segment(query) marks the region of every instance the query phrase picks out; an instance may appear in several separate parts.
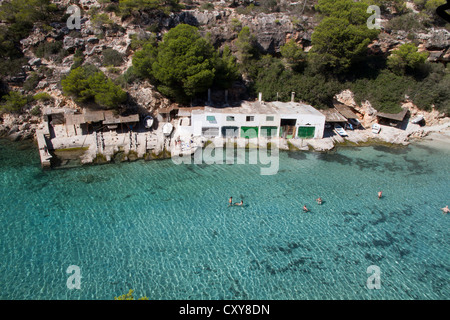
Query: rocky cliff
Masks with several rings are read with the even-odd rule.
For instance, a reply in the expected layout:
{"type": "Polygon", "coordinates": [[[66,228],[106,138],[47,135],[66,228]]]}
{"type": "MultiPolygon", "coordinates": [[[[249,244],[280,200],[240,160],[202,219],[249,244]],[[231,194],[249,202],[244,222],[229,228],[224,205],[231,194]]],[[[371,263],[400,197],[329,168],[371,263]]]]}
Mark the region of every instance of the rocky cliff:
{"type": "MultiPolygon", "coordinates": [[[[240,29],[244,26],[248,26],[256,38],[261,51],[278,55],[280,47],[290,38],[301,44],[307,52],[311,45],[311,37],[318,20],[313,8],[314,2],[278,1],[278,12],[264,12],[253,10],[240,6],[244,1],[183,1],[186,5],[184,10],[166,15],[152,15],[142,11],[123,18],[107,10],[104,1],[88,0],[80,0],[78,4],[83,10],[80,30],[70,30],[64,22],[56,22],[46,26],[36,25],[30,35],[21,41],[22,50],[28,62],[22,69],[22,73],[9,76],[9,88],[20,90],[28,94],[47,92],[53,97],[52,101],[46,103],[56,107],[68,106],[77,107],[71,100],[62,96],[60,82],[61,78],[68,73],[75,62],[94,64],[113,79],[124,73],[131,65],[133,53],[132,42],[133,35],[144,38],[154,32],[159,40],[165,32],[180,23],[184,23],[196,26],[204,35],[208,34],[217,48],[227,44],[232,48],[240,29]],[[113,67],[104,65],[102,53],[109,48],[121,53],[122,61],[113,67]],[[37,78],[35,86],[27,92],[20,84],[20,80],[27,80],[33,76],[37,78]],[[38,50],[46,47],[57,48],[57,53],[38,55],[38,50]],[[98,14],[102,14],[102,20],[98,18],[98,14]]],[[[430,61],[450,61],[450,32],[445,29],[431,28],[425,32],[417,32],[414,39],[422,50],[430,51],[430,61]]],[[[131,84],[127,89],[132,101],[140,107],[152,111],[158,108],[171,106],[171,102],[156,91],[149,82],[131,84]]],[[[15,139],[31,137],[39,118],[28,113],[20,116],[3,115],[0,124],[0,135],[7,135],[15,139]]],[[[373,53],[387,53],[410,40],[409,32],[400,30],[393,31],[386,28],[390,19],[387,15],[382,21],[382,34],[368,48],[373,53]]],[[[371,117],[370,102],[356,102],[363,109],[365,117],[371,117]]],[[[66,6],[72,3],[67,0],[53,1],[59,5],[66,6]]]]}

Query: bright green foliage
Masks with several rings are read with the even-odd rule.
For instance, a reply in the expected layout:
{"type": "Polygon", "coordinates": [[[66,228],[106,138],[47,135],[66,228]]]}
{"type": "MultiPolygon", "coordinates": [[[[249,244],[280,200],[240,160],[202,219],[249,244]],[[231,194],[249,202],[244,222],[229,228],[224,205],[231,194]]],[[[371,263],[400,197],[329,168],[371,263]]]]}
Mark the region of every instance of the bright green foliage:
{"type": "Polygon", "coordinates": [[[326,16],[315,29],[312,35],[312,48],[309,54],[310,63],[319,71],[330,71],[338,74],[346,71],[366,53],[368,44],[377,37],[379,31],[375,29],[369,29],[366,24],[369,15],[366,11],[367,5],[363,3],[350,0],[320,0],[317,9],[326,16]]]}
{"type": "Polygon", "coordinates": [[[405,99],[405,95],[409,96],[410,100],[421,109],[430,111],[433,105],[440,111],[448,115],[450,114],[450,93],[448,89],[450,86],[450,74],[446,73],[442,65],[430,65],[429,73],[425,78],[418,80],[412,76],[408,75],[397,75],[384,69],[378,76],[373,79],[364,78],[347,85],[355,94],[355,101],[358,103],[362,101],[369,100],[373,107],[380,111],[390,113],[396,113],[401,111],[401,104],[405,99]]]}
{"type": "Polygon", "coordinates": [[[145,79],[150,79],[151,81],[155,81],[155,77],[154,79],[153,74],[152,64],[157,60],[158,50],[156,41],[154,38],[150,38],[143,46],[143,48],[135,53],[132,63],[136,74],[141,77],[145,79]]]}
{"type": "Polygon", "coordinates": [[[158,48],[158,56],[152,67],[153,76],[162,84],[159,88],[162,93],[177,99],[182,99],[183,95],[190,98],[194,96],[198,93],[204,92],[212,86],[215,74],[214,63],[214,49],[211,44],[201,37],[196,28],[191,26],[182,24],[170,30],[164,37],[162,42],[158,48]]]}
{"type": "Polygon", "coordinates": [[[26,105],[28,101],[27,97],[16,91],[11,91],[6,95],[4,95],[0,104],[0,112],[13,113],[20,113],[20,112],[25,105],[26,105]]]}
{"type": "Polygon", "coordinates": [[[350,24],[359,25],[365,24],[366,26],[367,18],[371,15],[366,12],[368,5],[362,2],[355,2],[352,0],[319,0],[316,8],[319,12],[325,16],[329,17],[333,17],[347,20],[350,24]]]}
{"type": "Polygon", "coordinates": [[[286,61],[289,68],[300,71],[304,67],[306,60],[306,54],[302,49],[295,41],[291,40],[284,45],[280,48],[280,52],[282,56],[286,61]]]}
{"type": "Polygon", "coordinates": [[[402,0],[366,0],[363,2],[365,2],[369,5],[375,5],[379,6],[382,12],[385,12],[387,8],[394,8],[396,13],[404,13],[407,11],[406,6],[406,1],[402,0]]]}
{"type": "Polygon", "coordinates": [[[237,64],[236,63],[236,58],[232,54],[229,46],[225,46],[220,57],[216,59],[216,73],[214,83],[217,86],[223,89],[231,88],[233,82],[237,80],[240,76],[237,64]]]}
{"type": "Polygon", "coordinates": [[[355,81],[352,86],[352,90],[355,94],[355,99],[359,102],[368,100],[375,109],[381,112],[392,113],[397,113],[401,111],[401,103],[414,85],[415,83],[411,77],[401,77],[385,70],[374,79],[362,79],[355,81]]]}
{"type": "Polygon", "coordinates": [[[237,55],[238,59],[244,68],[244,70],[251,59],[255,58],[257,53],[255,47],[256,39],[254,35],[250,31],[249,27],[245,26],[239,33],[235,44],[237,49],[237,55]]]}
{"type": "Polygon", "coordinates": [[[431,106],[434,105],[438,111],[445,113],[448,117],[450,114],[450,77],[449,66],[446,71],[442,64],[434,64],[429,66],[431,69],[428,76],[424,79],[420,81],[417,81],[417,83],[409,96],[420,109],[431,111],[431,106]]]}
{"type": "Polygon", "coordinates": [[[222,54],[222,58],[218,55],[211,43],[201,36],[196,28],[185,24],[180,24],[165,34],[161,43],[157,46],[153,39],[134,55],[133,64],[136,74],[153,82],[157,85],[158,90],[165,95],[179,102],[185,102],[199,94],[203,93],[215,83],[222,87],[228,86],[236,77],[233,67],[234,63],[229,50],[222,54]],[[219,68],[222,74],[216,77],[216,72],[219,68]]]}
{"type": "Polygon", "coordinates": [[[38,101],[48,101],[53,100],[52,96],[49,93],[45,92],[39,92],[33,96],[33,100],[38,101]]]}
{"type": "Polygon", "coordinates": [[[254,76],[253,93],[263,92],[265,100],[291,101],[291,92],[295,92],[296,99],[301,100],[314,106],[319,109],[326,108],[332,105],[333,96],[342,90],[342,86],[332,77],[325,76],[320,74],[312,74],[308,72],[302,74],[286,68],[280,59],[277,59],[269,55],[265,55],[254,63],[255,65],[251,68],[256,70],[256,76],[254,76]]]}
{"type": "Polygon", "coordinates": [[[173,11],[176,11],[180,9],[179,0],[119,0],[119,10],[122,15],[128,15],[134,12],[143,10],[148,11],[161,11],[166,14],[168,14],[173,11]]]}
{"type": "Polygon", "coordinates": [[[78,103],[94,103],[99,106],[106,109],[116,109],[127,100],[127,96],[126,92],[112,82],[112,80],[107,78],[102,72],[88,66],[83,66],[72,70],[66,78],[62,80],[62,87],[65,94],[68,95],[73,96],[78,103]]]}
{"type": "Polygon", "coordinates": [[[418,52],[418,49],[415,44],[411,43],[407,43],[402,45],[396,50],[395,49],[388,58],[387,63],[388,67],[396,74],[401,75],[408,71],[414,71],[425,62],[428,56],[428,52],[418,52]]]}

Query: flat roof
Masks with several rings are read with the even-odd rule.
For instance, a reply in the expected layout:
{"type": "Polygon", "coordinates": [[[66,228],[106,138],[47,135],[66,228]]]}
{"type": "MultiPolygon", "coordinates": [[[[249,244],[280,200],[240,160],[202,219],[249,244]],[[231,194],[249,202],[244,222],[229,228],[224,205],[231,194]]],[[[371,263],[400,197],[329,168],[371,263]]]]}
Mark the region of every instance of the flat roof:
{"type": "Polygon", "coordinates": [[[376,115],[377,117],[386,118],[392,120],[399,121],[403,121],[408,111],[407,107],[400,112],[396,114],[384,113],[377,113],[376,115]]]}
{"type": "Polygon", "coordinates": [[[67,125],[79,125],[84,123],[95,122],[101,122],[106,125],[107,124],[114,124],[135,122],[139,122],[139,114],[134,114],[126,116],[118,115],[114,114],[111,110],[106,110],[104,111],[87,111],[83,113],[66,114],[65,117],[67,125]]]}
{"type": "Polygon", "coordinates": [[[358,119],[358,116],[347,106],[343,104],[335,104],[334,106],[337,111],[343,116],[347,119],[358,119]]]}
{"type": "Polygon", "coordinates": [[[347,118],[346,118],[341,114],[334,108],[329,108],[331,109],[323,110],[321,111],[324,116],[325,114],[326,120],[326,122],[347,122],[347,118]]]}
{"type": "Polygon", "coordinates": [[[213,107],[208,107],[192,109],[192,114],[216,113],[237,114],[294,114],[311,115],[316,116],[323,117],[324,115],[312,106],[303,103],[293,102],[264,102],[256,101],[252,102],[244,101],[240,106],[234,107],[227,107],[223,108],[213,107]]]}

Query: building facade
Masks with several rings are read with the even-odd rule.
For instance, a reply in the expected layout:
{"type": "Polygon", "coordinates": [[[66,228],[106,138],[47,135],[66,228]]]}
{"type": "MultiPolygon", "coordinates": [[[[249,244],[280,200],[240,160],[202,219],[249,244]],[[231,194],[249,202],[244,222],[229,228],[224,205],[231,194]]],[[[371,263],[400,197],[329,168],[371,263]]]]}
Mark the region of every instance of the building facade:
{"type": "MultiPolygon", "coordinates": [[[[197,108],[191,111],[190,121],[186,121],[183,123],[189,123],[190,128],[183,128],[182,124],[178,129],[190,131],[195,136],[203,136],[207,138],[221,137],[226,138],[246,138],[250,139],[259,137],[270,138],[280,137],[288,139],[298,138],[303,139],[318,139],[323,138],[325,122],[325,116],[320,112],[311,106],[302,103],[290,102],[286,103],[282,102],[268,102],[256,101],[254,102],[244,102],[241,106],[237,107],[216,108],[212,107],[197,108]]],[[[188,114],[184,114],[186,119],[188,114]]]]}

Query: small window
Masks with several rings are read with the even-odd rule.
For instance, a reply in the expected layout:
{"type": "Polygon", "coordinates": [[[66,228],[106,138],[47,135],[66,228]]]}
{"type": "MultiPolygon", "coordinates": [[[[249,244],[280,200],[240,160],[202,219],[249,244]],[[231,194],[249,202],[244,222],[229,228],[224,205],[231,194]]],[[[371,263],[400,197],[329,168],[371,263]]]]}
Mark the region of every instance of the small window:
{"type": "Polygon", "coordinates": [[[274,116],[266,116],[266,121],[274,121],[274,116]]]}
{"type": "Polygon", "coordinates": [[[216,123],[216,121],[215,116],[208,116],[207,115],[206,120],[211,123],[216,123]]]}
{"type": "Polygon", "coordinates": [[[246,116],[246,121],[249,122],[254,121],[254,116],[246,116]]]}
{"type": "Polygon", "coordinates": [[[227,116],[226,119],[226,121],[235,121],[235,117],[233,116],[227,116]]]}

